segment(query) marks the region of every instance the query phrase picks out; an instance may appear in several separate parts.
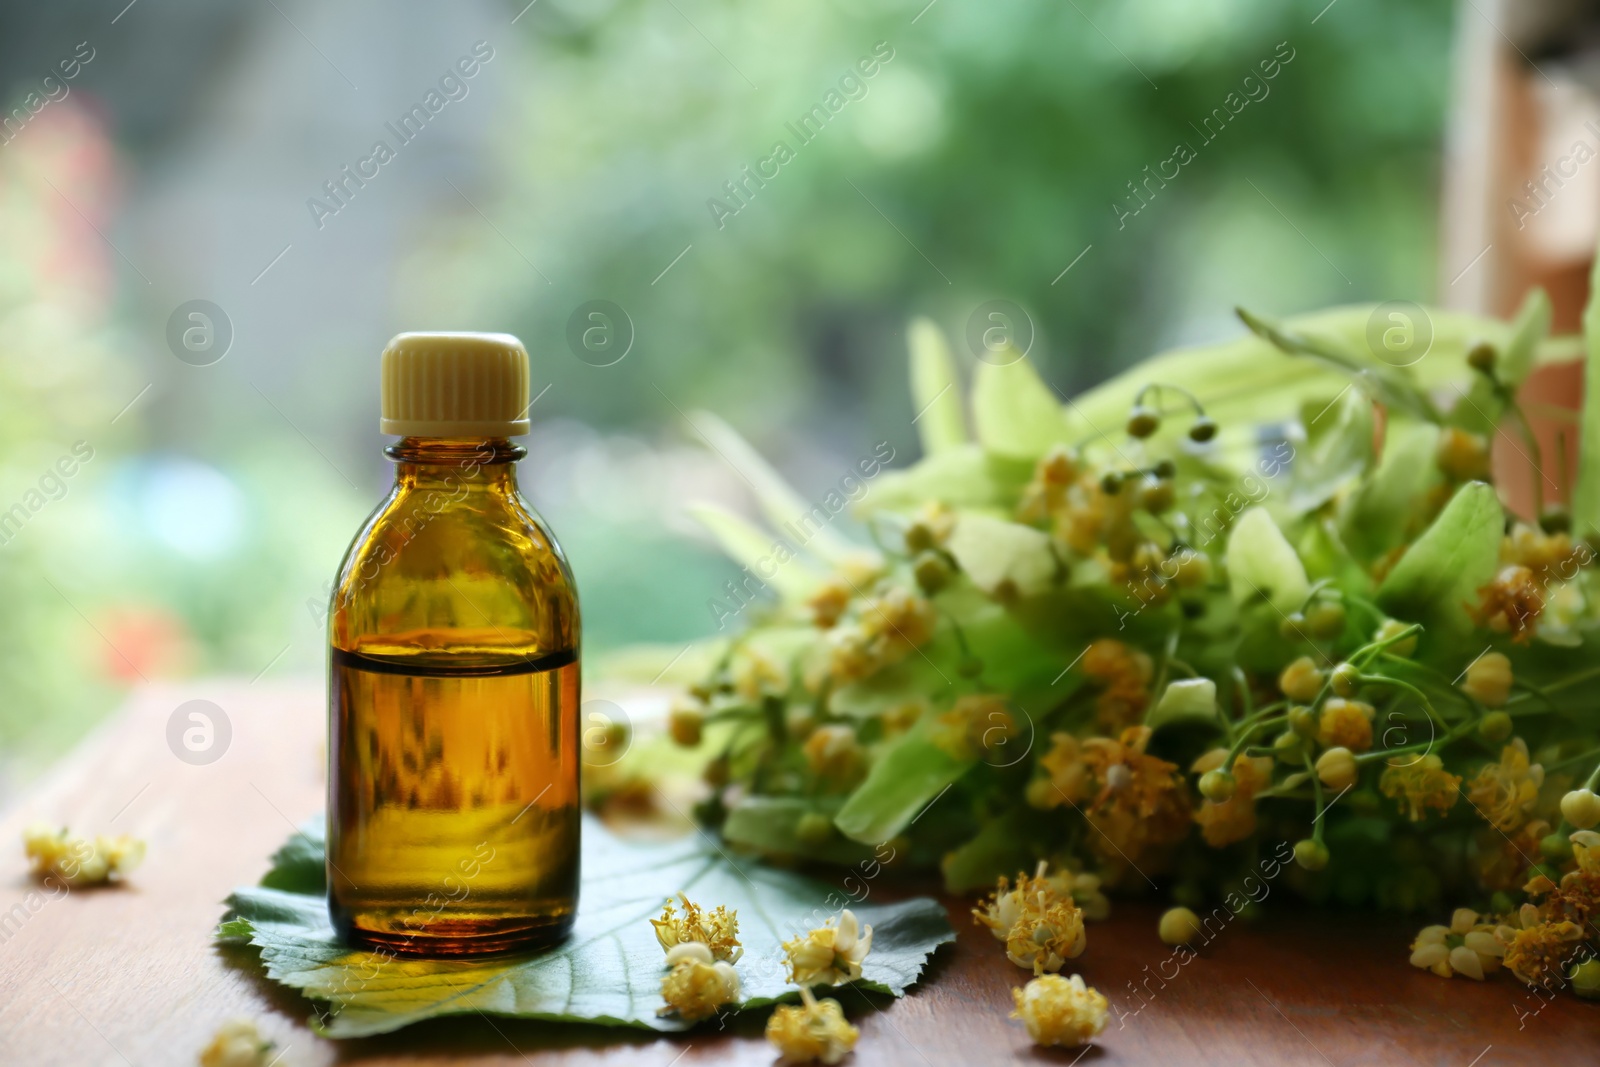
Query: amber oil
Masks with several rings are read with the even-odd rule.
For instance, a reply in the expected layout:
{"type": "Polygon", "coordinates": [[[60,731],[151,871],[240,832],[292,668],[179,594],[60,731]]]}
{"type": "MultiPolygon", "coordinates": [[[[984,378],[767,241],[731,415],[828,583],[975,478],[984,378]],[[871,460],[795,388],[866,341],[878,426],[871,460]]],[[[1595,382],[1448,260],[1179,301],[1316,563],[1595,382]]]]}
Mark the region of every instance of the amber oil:
{"type": "MultiPolygon", "coordinates": [[[[358,533],[341,567],[330,612],[328,898],[334,928],[349,942],[405,956],[450,957],[531,950],[557,942],[569,931],[576,913],[579,871],[579,614],[573,578],[558,545],[518,492],[514,464],[525,452],[506,437],[433,437],[410,433],[385,451],[396,463],[395,487],[358,533]]],[[[504,428],[492,419],[390,419],[389,374],[385,367],[385,426],[504,428]]],[[[428,351],[473,349],[457,335],[402,335],[428,351]]],[[[526,388],[508,412],[526,404],[526,388]]]]}

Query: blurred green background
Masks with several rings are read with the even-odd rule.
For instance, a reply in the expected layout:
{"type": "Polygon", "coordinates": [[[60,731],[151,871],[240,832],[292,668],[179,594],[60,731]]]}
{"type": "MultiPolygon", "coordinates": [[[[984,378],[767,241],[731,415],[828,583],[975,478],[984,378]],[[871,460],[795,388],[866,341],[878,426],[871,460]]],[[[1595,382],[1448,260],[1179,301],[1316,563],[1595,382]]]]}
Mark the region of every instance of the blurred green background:
{"type": "Polygon", "coordinates": [[[907,318],[927,314],[960,340],[980,304],[1009,300],[1033,324],[1035,365],[1065,393],[1162,348],[1234,334],[1234,303],[1280,313],[1369,298],[1427,299],[1434,286],[1438,183],[1454,14],[1448,2],[1167,0],[739,5],[720,0],[552,0],[411,5],[201,2],[0,4],[0,92],[12,119],[0,148],[0,512],[14,509],[0,543],[0,796],[34,774],[142,680],[225,673],[260,679],[321,672],[326,589],[348,540],[390,477],[377,427],[377,353],[400,329],[504,329],[522,336],[534,357],[535,425],[522,484],[560,536],[578,573],[591,653],[633,642],[682,642],[715,629],[706,603],[733,572],[682,516],[690,499],[748,508],[742,481],[701,441],[684,414],[714,410],[742,431],[808,495],[820,495],[880,440],[916,457],[903,354],[907,318]],[[232,342],[217,362],[181,361],[168,341],[168,319],[197,298],[220,307],[232,342]],[[569,345],[569,319],[594,299],[619,305],[631,324],[632,348],[615,364],[569,345]],[[343,178],[381,139],[395,155],[361,185],[343,178]],[[1194,152],[1170,180],[1144,182],[1174,151],[1183,142],[1194,152]],[[390,130],[416,103],[428,118],[405,144],[390,130]],[[93,456],[64,478],[49,474],[80,440],[93,456]],[[804,143],[791,128],[816,105],[828,120],[804,143]],[[746,180],[743,204],[723,183],[746,180]]]}

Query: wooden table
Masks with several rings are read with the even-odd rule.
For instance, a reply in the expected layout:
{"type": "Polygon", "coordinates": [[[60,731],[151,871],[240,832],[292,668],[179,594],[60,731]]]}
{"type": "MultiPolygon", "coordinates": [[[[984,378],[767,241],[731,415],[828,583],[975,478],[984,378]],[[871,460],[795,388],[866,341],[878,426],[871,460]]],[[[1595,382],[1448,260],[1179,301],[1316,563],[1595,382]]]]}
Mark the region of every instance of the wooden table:
{"type": "MultiPolygon", "coordinates": [[[[331,1042],[309,1033],[307,1002],[259,977],[249,951],[214,946],[210,933],[231,887],[255,881],[293,826],[323,805],[321,685],[218,682],[139,690],[129,704],[0,818],[0,1066],[190,1064],[223,1020],[251,1016],[283,1048],[282,1067],[358,1062],[365,1064],[772,1064],[773,1055],[755,1023],[743,1031],[670,1037],[578,1026],[447,1020],[371,1041],[331,1042]],[[30,883],[18,842],[21,828],[34,818],[65,823],[84,832],[131,832],[148,840],[149,856],[125,888],[74,892],[27,910],[30,883]],[[195,697],[215,702],[229,716],[233,736],[225,755],[207,766],[186,765],[167,748],[168,719],[179,704],[195,697]]],[[[1439,1064],[1443,1067],[1486,1067],[1517,1062],[1594,1063],[1600,1053],[1600,1007],[1563,995],[1532,1015],[1539,1002],[1505,975],[1481,984],[1433,977],[1406,965],[1407,940],[1419,922],[1298,911],[1286,895],[1255,926],[1232,922],[1199,957],[1178,968],[1154,933],[1159,906],[1119,901],[1110,920],[1090,926],[1089,949],[1078,962],[1086,979],[1110,997],[1118,1017],[1088,1050],[1036,1050],[1010,1012],[1010,990],[1023,979],[987,932],[972,926],[963,900],[948,901],[959,942],[940,951],[922,985],[886,1010],[862,1012],[854,1064],[934,1065],[1003,1062],[1261,1065],[1439,1064]]]]}

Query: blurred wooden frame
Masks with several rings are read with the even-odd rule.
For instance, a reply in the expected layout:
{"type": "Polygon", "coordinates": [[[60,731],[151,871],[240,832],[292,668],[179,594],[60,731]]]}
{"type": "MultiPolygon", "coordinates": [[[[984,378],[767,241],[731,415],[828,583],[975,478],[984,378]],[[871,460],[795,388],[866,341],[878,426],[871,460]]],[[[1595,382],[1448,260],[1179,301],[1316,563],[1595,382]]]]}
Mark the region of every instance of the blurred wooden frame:
{"type": "MultiPolygon", "coordinates": [[[[1580,0],[1463,0],[1458,4],[1451,116],[1442,171],[1439,304],[1453,309],[1509,317],[1532,286],[1543,286],[1552,301],[1554,333],[1579,332],[1595,247],[1600,241],[1600,7],[1580,0]]],[[[1583,393],[1580,362],[1541,366],[1520,392],[1543,458],[1544,476],[1536,475],[1529,446],[1508,429],[1494,441],[1495,471],[1513,509],[1531,518],[1537,479],[1547,503],[1566,501],[1565,471],[1575,470],[1577,457],[1576,413],[1583,393]]]]}

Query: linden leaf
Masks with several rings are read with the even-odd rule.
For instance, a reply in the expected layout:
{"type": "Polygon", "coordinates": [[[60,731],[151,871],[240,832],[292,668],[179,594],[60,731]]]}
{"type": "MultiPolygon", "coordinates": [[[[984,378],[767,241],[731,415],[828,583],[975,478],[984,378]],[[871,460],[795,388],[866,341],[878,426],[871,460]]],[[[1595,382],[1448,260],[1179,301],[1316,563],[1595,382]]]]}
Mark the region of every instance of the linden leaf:
{"type": "Polygon", "coordinates": [[[575,929],[564,944],[536,955],[463,961],[399,959],[352,948],[337,939],[328,921],[323,882],[307,876],[322,865],[323,825],[320,819],[307,823],[278,855],[263,884],[234,891],[218,939],[256,945],[269,978],[298,990],[318,1005],[317,1028],[328,1037],[351,1038],[390,1032],[426,1019],[470,1013],[676,1031],[688,1026],[675,1016],[657,1016],[664,956],[650,924],[669,897],[681,891],[703,906],[724,905],[737,912],[744,955],[737,965],[744,997],[739,1008],[761,1007],[796,995],[785,979],[781,941],[800,936],[846,906],[874,930],[872,950],[864,962],[860,988],[900,996],[916,981],[936,947],[955,938],[942,906],[927,896],[891,903],[865,902],[878,866],[851,872],[857,893],[731,855],[704,836],[648,845],[622,841],[591,818],[584,825],[580,903],[575,929]]]}

